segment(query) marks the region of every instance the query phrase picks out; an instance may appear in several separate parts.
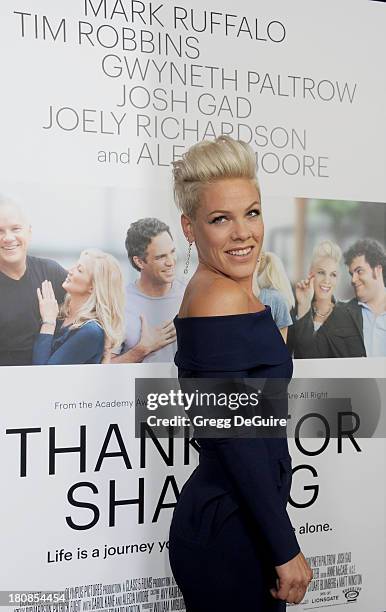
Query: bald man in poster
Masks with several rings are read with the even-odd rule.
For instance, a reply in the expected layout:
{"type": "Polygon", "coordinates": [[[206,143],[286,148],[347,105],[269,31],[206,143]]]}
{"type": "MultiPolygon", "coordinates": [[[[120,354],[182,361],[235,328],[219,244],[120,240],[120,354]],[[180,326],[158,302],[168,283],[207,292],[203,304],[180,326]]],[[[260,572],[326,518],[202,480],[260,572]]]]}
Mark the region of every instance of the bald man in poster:
{"type": "Polygon", "coordinates": [[[65,293],[62,284],[67,275],[66,270],[53,260],[28,255],[28,250],[31,237],[31,226],[18,206],[8,200],[0,200],[0,361],[0,365],[32,365],[32,349],[35,338],[41,327],[41,320],[37,296],[37,290],[45,279],[51,281],[58,304],[63,301],[65,293]]]}

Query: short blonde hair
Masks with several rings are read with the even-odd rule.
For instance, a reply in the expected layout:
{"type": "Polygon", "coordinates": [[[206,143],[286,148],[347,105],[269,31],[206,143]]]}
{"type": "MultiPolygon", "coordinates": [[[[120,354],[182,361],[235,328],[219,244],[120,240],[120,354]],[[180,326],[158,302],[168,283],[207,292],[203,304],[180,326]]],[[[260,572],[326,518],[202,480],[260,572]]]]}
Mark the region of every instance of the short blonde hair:
{"type": "Polygon", "coordinates": [[[280,258],[272,252],[267,251],[265,252],[261,252],[253,277],[253,291],[258,298],[261,289],[266,288],[270,289],[271,288],[275,289],[281,293],[290,309],[295,306],[295,301],[290,282],[288,278],[283,264],[280,258]]]}
{"type": "Polygon", "coordinates": [[[230,178],[242,178],[254,180],[260,195],[259,186],[256,175],[256,159],[254,151],[246,142],[234,139],[228,136],[221,136],[212,141],[205,140],[191,146],[181,159],[173,162],[174,196],[176,204],[180,211],[190,218],[194,218],[199,203],[202,187],[221,179],[230,178]]]}
{"type": "MultiPolygon", "coordinates": [[[[112,255],[97,249],[86,249],[80,254],[87,256],[86,268],[91,275],[93,288],[89,297],[76,314],[75,321],[70,328],[77,329],[88,321],[93,320],[99,323],[105,334],[105,344],[108,348],[117,349],[121,347],[125,334],[124,310],[125,300],[123,276],[118,262],[112,255]]],[[[61,308],[61,316],[68,316],[71,297],[67,295],[61,308]]]]}
{"type": "Polygon", "coordinates": [[[310,268],[312,268],[318,260],[325,258],[329,258],[339,264],[342,258],[342,252],[339,246],[335,243],[329,240],[324,240],[316,245],[313,250],[311,260],[310,268]]]}

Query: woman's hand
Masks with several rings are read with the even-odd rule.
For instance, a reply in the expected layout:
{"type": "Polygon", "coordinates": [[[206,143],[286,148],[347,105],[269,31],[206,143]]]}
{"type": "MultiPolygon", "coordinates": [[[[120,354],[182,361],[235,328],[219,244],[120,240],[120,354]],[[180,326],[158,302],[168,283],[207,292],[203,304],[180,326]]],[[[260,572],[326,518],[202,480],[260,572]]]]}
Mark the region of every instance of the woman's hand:
{"type": "Polygon", "coordinates": [[[296,283],[295,292],[296,298],[298,305],[298,311],[297,313],[299,319],[306,314],[310,310],[312,302],[314,295],[314,276],[310,274],[304,279],[296,283]]]}
{"type": "Polygon", "coordinates": [[[41,331],[44,333],[53,333],[56,325],[56,320],[58,316],[59,310],[58,304],[50,281],[47,280],[43,281],[41,289],[37,287],[37,294],[39,305],[40,315],[43,323],[41,331]]]}
{"type": "Polygon", "coordinates": [[[283,565],[274,567],[278,576],[277,581],[277,588],[270,589],[272,596],[276,599],[280,599],[289,603],[293,603],[297,604],[301,602],[304,597],[307,588],[313,577],[313,573],[303,554],[301,552],[292,559],[283,565]]]}

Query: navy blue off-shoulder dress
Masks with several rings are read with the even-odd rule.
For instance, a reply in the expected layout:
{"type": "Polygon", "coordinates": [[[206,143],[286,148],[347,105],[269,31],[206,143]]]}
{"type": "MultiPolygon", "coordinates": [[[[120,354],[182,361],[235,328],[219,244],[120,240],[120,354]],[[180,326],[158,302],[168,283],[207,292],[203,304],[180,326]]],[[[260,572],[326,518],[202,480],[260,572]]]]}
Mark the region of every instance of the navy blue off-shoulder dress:
{"type": "MultiPolygon", "coordinates": [[[[288,450],[287,438],[196,438],[199,445],[199,464],[183,487],[174,511],[170,531],[169,554],[172,571],[184,597],[187,612],[280,612],[286,610],[285,602],[273,599],[269,591],[270,587],[277,585],[274,566],[283,564],[301,552],[286,509],[291,483],[291,460],[288,450]]],[[[292,375],[292,360],[283,339],[272,318],[270,307],[254,313],[219,316],[175,318],[178,349],[175,357],[179,378],[276,378],[289,380],[292,375]]]]}

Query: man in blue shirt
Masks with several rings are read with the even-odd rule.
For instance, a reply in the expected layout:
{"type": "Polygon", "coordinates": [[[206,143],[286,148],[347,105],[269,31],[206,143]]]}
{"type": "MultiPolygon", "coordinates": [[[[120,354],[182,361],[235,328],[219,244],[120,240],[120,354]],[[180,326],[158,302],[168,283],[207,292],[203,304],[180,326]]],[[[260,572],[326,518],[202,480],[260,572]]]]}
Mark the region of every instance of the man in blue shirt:
{"type": "Polygon", "coordinates": [[[112,357],[112,363],[145,362],[173,362],[176,346],[176,335],[173,319],[178,313],[186,285],[176,278],[176,251],[174,242],[168,225],[156,218],[143,218],[131,224],[127,232],[125,245],[130,263],[139,273],[138,279],[126,286],[126,336],[123,353],[112,357]],[[133,359],[134,353],[138,356],[133,359]]]}
{"type": "Polygon", "coordinates": [[[317,357],[377,357],[386,356],[386,252],[384,248],[378,241],[371,239],[358,240],[344,255],[351,278],[352,285],[356,296],[346,304],[341,304],[334,317],[330,317],[320,329],[316,337],[317,345],[317,357]]]}

